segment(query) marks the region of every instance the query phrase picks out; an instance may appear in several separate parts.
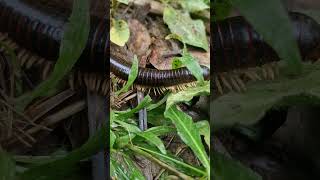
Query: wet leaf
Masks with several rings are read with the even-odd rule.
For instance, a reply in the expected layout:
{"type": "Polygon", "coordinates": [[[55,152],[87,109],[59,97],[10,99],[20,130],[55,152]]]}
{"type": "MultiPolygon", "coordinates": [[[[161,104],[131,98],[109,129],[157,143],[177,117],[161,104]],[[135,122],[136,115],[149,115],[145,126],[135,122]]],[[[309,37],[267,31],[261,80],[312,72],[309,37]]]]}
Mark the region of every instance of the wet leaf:
{"type": "Polygon", "coordinates": [[[111,42],[112,42],[120,46],[124,46],[127,41],[128,41],[130,36],[130,32],[129,27],[126,21],[122,20],[113,20],[112,26],[110,30],[110,38],[111,42]]]}
{"type": "Polygon", "coordinates": [[[163,18],[164,22],[168,25],[170,30],[172,34],[176,34],[181,37],[184,43],[188,44],[193,46],[202,48],[207,51],[209,50],[208,42],[205,29],[204,23],[200,20],[193,20],[191,19],[189,14],[183,14],[179,11],[174,9],[171,7],[167,7],[164,9],[163,18]]]}

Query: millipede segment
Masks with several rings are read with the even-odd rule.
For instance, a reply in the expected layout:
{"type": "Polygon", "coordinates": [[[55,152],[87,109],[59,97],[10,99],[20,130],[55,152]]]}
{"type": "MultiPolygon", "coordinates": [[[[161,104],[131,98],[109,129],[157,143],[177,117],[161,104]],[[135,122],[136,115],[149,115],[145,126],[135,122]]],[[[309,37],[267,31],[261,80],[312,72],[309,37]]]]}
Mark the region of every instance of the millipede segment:
{"type": "MultiPolygon", "coordinates": [[[[226,91],[236,91],[240,92],[246,90],[245,82],[250,80],[273,79],[277,76],[279,69],[278,71],[277,63],[280,59],[277,54],[252,27],[243,17],[238,16],[219,21],[212,24],[213,35],[212,42],[213,53],[211,54],[213,61],[213,68],[214,74],[213,76],[215,88],[221,95],[226,91]]],[[[305,60],[317,61],[320,57],[320,25],[314,20],[312,18],[300,13],[294,12],[290,12],[289,15],[292,21],[294,37],[297,41],[301,56],[305,60]]]]}

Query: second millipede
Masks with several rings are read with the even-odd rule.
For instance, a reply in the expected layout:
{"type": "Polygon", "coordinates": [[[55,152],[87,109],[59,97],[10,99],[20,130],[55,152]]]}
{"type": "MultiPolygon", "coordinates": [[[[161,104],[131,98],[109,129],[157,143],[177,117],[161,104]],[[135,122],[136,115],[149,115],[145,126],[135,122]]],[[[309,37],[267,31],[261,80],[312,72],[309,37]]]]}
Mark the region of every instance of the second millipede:
{"type": "MultiPolygon", "coordinates": [[[[263,39],[243,17],[237,16],[218,21],[212,24],[212,38],[213,50],[211,55],[213,65],[212,67],[214,72],[213,76],[214,80],[215,91],[221,94],[224,93],[225,89],[239,91],[245,90],[245,86],[243,80],[245,76],[246,79],[255,80],[262,79],[255,70],[250,68],[261,67],[261,74],[266,78],[273,79],[277,70],[276,69],[276,62],[280,60],[276,52],[263,39]]],[[[289,16],[292,22],[293,28],[293,33],[298,45],[303,60],[317,61],[320,57],[320,25],[312,18],[304,14],[296,12],[289,12],[289,16]]]]}
{"type": "MultiPolygon", "coordinates": [[[[58,12],[53,13],[32,5],[22,0],[0,0],[0,30],[2,37],[0,33],[0,39],[15,48],[21,48],[18,55],[25,61],[25,55],[21,52],[32,52],[39,56],[39,59],[44,58],[50,61],[57,61],[60,44],[67,21],[67,16],[58,12]]],[[[109,50],[109,25],[108,27],[109,19],[91,16],[91,24],[89,38],[85,49],[77,63],[76,66],[79,69],[94,71],[96,73],[103,74],[109,68],[113,74],[123,81],[127,80],[131,65],[123,60],[118,60],[111,58],[108,64],[109,50]]],[[[145,68],[139,68],[138,76],[135,81],[135,84],[146,87],[168,89],[173,86],[177,86],[194,82],[196,80],[188,69],[184,67],[183,68],[172,70],[160,70],[145,68]]],[[[207,81],[210,77],[210,72],[207,67],[201,66],[203,70],[203,75],[207,81]]],[[[95,80],[94,84],[103,84],[107,86],[107,83],[102,83],[95,80]]],[[[103,87],[103,91],[107,92],[107,87],[103,87]]],[[[99,89],[96,86],[91,89],[99,89]]],[[[104,78],[108,78],[104,74],[104,78]]],[[[97,77],[95,74],[93,77],[97,77]]]]}

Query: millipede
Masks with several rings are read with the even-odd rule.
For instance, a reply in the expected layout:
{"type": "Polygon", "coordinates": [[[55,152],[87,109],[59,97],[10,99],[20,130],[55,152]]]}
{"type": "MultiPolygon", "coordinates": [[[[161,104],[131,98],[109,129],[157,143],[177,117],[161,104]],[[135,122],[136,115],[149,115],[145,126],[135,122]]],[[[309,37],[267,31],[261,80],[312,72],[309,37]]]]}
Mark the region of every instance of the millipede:
{"type": "MultiPolygon", "coordinates": [[[[215,90],[220,94],[222,94],[226,91],[245,91],[246,87],[244,81],[245,79],[250,80],[273,79],[278,72],[276,64],[280,59],[274,49],[264,41],[262,36],[257,33],[244,17],[240,16],[236,16],[220,20],[212,24],[212,44],[213,44],[212,48],[213,69],[214,73],[213,77],[215,90]]],[[[294,36],[296,40],[303,60],[317,61],[320,56],[320,25],[315,20],[308,16],[298,12],[289,12],[289,16],[292,21],[294,36]]]]}
{"type": "MultiPolygon", "coordinates": [[[[23,66],[30,67],[36,64],[45,66],[43,73],[43,78],[46,78],[58,57],[61,40],[67,23],[68,13],[58,13],[58,11],[48,11],[44,8],[40,8],[22,0],[0,0],[0,41],[6,44],[17,52],[17,56],[23,66]]],[[[107,94],[109,89],[107,69],[110,68],[112,74],[122,81],[126,81],[130,72],[131,64],[123,60],[111,58],[108,64],[109,52],[109,33],[108,18],[99,18],[95,16],[91,16],[89,38],[85,49],[76,64],[77,72],[70,75],[70,84],[73,88],[76,82],[80,85],[85,85],[90,90],[96,91],[105,95],[107,94]]],[[[169,89],[173,87],[183,87],[194,83],[196,80],[191,73],[186,67],[170,70],[161,70],[139,67],[138,71],[138,75],[134,83],[139,87],[160,89],[161,91],[169,89]]],[[[207,81],[210,76],[210,70],[206,67],[201,65],[204,77],[207,81]]]]}

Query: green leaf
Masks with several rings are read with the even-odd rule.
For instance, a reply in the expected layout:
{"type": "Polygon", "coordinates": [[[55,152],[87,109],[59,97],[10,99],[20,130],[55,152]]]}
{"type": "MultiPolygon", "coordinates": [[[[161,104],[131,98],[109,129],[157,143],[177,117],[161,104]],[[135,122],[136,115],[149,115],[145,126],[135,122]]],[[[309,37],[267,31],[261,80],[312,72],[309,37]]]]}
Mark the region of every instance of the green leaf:
{"type": "Polygon", "coordinates": [[[212,158],[213,156],[213,175],[214,179],[225,180],[262,180],[262,179],[259,175],[255,173],[250,169],[244,166],[239,162],[238,162],[226,157],[223,155],[217,152],[213,151],[212,158]]]}
{"type": "Polygon", "coordinates": [[[112,152],[110,159],[110,173],[111,177],[121,180],[123,179],[130,180],[145,180],[145,179],[141,171],[136,166],[131,158],[125,154],[121,153],[117,153],[118,155],[119,156],[115,157],[115,152],[112,152]]]}
{"type": "Polygon", "coordinates": [[[138,106],[131,110],[127,111],[118,111],[117,114],[119,119],[126,119],[132,116],[136,113],[140,111],[142,109],[146,107],[151,104],[152,100],[150,96],[148,94],[138,105],[138,106]]]}
{"type": "Polygon", "coordinates": [[[193,20],[191,19],[189,14],[183,14],[180,12],[176,10],[171,7],[167,7],[164,9],[163,18],[164,22],[168,25],[170,30],[172,34],[176,34],[181,37],[184,43],[188,44],[193,46],[202,48],[207,51],[209,50],[208,42],[205,29],[204,23],[200,20],[193,20]]]}
{"type": "Polygon", "coordinates": [[[122,20],[113,20],[112,22],[112,26],[110,30],[110,38],[111,42],[112,42],[120,46],[124,46],[127,41],[128,41],[130,36],[130,32],[129,27],[126,21],[122,20]]]}
{"type": "Polygon", "coordinates": [[[118,2],[128,5],[129,4],[129,0],[117,0],[118,2]]]}
{"type": "Polygon", "coordinates": [[[204,137],[204,139],[209,148],[210,148],[210,126],[209,122],[205,120],[206,121],[199,121],[195,123],[196,126],[199,131],[200,135],[203,135],[204,137]]]}
{"type": "Polygon", "coordinates": [[[217,0],[213,2],[213,7],[214,17],[211,19],[214,21],[221,20],[227,17],[230,13],[232,9],[232,4],[231,6],[230,0],[217,0]]]}
{"type": "Polygon", "coordinates": [[[116,139],[116,136],[112,130],[110,128],[110,149],[112,149],[116,139]]]}
{"type": "Polygon", "coordinates": [[[251,125],[260,120],[269,109],[278,107],[298,105],[301,104],[306,104],[319,105],[320,91],[320,64],[303,64],[303,70],[301,76],[298,78],[289,78],[285,76],[281,67],[280,68],[280,74],[277,80],[272,81],[254,82],[247,84],[247,89],[245,93],[239,93],[231,92],[215,99],[211,104],[213,115],[215,128],[222,128],[232,126],[236,124],[245,125],[251,125]]]}
{"type": "Polygon", "coordinates": [[[157,127],[152,127],[147,129],[145,132],[153,133],[154,135],[159,136],[166,135],[173,132],[176,132],[175,128],[170,126],[155,126],[157,127]]]}
{"type": "Polygon", "coordinates": [[[134,82],[138,74],[138,60],[136,55],[134,55],[134,57],[131,69],[130,70],[129,77],[128,75],[128,80],[124,87],[115,93],[117,96],[121,93],[123,92],[127,92],[130,87],[134,82]]]}
{"type": "Polygon", "coordinates": [[[176,58],[174,59],[178,60],[190,70],[194,77],[195,76],[197,80],[200,84],[204,84],[203,71],[197,60],[184,48],[183,50],[182,57],[176,58]]]}
{"type": "Polygon", "coordinates": [[[87,0],[75,0],[74,3],[72,13],[69,19],[69,22],[63,36],[60,49],[59,57],[52,72],[47,80],[43,82],[32,92],[21,96],[17,98],[17,109],[22,110],[34,99],[38,97],[45,96],[51,93],[53,89],[57,86],[61,79],[71,70],[73,66],[79,58],[83,51],[86,46],[87,39],[89,34],[90,24],[89,5],[87,0]]]}
{"type": "Polygon", "coordinates": [[[202,11],[210,8],[204,1],[200,0],[179,0],[179,2],[183,8],[190,12],[193,12],[202,11]]]}
{"type": "Polygon", "coordinates": [[[36,179],[47,180],[62,179],[67,176],[72,174],[77,167],[77,163],[81,160],[88,158],[107,147],[107,129],[104,124],[95,135],[89,138],[87,142],[79,148],[74,150],[64,157],[51,162],[45,164],[37,165],[22,173],[18,176],[20,180],[31,180],[36,179]]]}
{"type": "Polygon", "coordinates": [[[138,133],[142,131],[136,126],[119,120],[115,120],[113,121],[117,123],[124,128],[127,132],[134,133],[138,133]]]}
{"type": "Polygon", "coordinates": [[[277,0],[270,0],[261,2],[256,0],[230,0],[233,6],[237,8],[244,17],[249,21],[259,34],[263,35],[263,39],[275,49],[281,59],[285,60],[289,68],[285,71],[289,75],[296,75],[301,73],[301,58],[299,52],[297,43],[293,35],[293,27],[289,19],[287,12],[283,7],[281,1],[277,0]]]}
{"type": "Polygon", "coordinates": [[[181,91],[177,93],[170,94],[167,100],[167,104],[166,109],[170,108],[173,104],[176,104],[180,102],[186,102],[192,100],[192,99],[194,96],[205,95],[210,95],[210,82],[206,80],[202,86],[193,87],[185,89],[187,90],[181,91]]]}
{"type": "Polygon", "coordinates": [[[0,148],[0,180],[13,180],[15,179],[16,169],[15,170],[16,166],[15,163],[11,156],[0,148]]]}
{"type": "Polygon", "coordinates": [[[175,125],[176,126],[179,137],[183,140],[183,142],[189,146],[197,157],[202,163],[203,165],[207,170],[207,173],[209,176],[210,172],[210,165],[209,158],[201,141],[200,135],[198,130],[195,128],[195,124],[193,123],[192,118],[183,112],[179,110],[174,106],[172,106],[166,110],[164,114],[165,114],[165,118],[166,117],[172,120],[172,121],[175,125]]]}
{"type": "Polygon", "coordinates": [[[201,169],[200,169],[197,167],[195,167],[186,163],[181,160],[178,159],[174,156],[168,153],[169,154],[163,154],[159,152],[154,149],[146,147],[136,146],[138,148],[149,153],[163,162],[164,162],[174,167],[180,171],[185,173],[189,175],[199,176],[203,176],[206,175],[206,172],[201,169]]]}
{"type": "Polygon", "coordinates": [[[150,132],[147,131],[139,133],[137,135],[144,138],[149,144],[154,145],[162,152],[160,153],[166,154],[166,150],[164,145],[161,139],[156,136],[156,135],[149,131],[150,132]]]}

